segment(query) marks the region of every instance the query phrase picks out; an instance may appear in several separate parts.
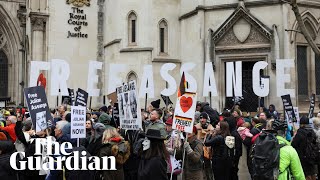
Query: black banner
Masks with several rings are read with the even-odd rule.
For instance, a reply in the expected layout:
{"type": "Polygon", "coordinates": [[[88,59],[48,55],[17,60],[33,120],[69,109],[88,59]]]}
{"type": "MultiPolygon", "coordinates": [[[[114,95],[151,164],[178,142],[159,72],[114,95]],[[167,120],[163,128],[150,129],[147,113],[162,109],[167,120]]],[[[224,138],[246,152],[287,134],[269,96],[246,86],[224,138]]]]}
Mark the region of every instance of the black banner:
{"type": "Polygon", "coordinates": [[[310,98],[310,104],[309,113],[308,117],[311,118],[313,118],[313,116],[315,105],[315,94],[312,94],[310,98]]]}
{"type": "Polygon", "coordinates": [[[68,88],[69,96],[70,98],[70,102],[72,106],[75,104],[75,98],[74,89],[72,89],[68,88]]]}
{"type": "Polygon", "coordinates": [[[293,105],[292,104],[290,95],[288,94],[289,95],[285,95],[281,96],[282,99],[285,112],[287,115],[289,119],[288,118],[288,123],[296,122],[295,114],[293,109],[293,105]]]}
{"type": "Polygon", "coordinates": [[[169,97],[170,96],[165,96],[161,94],[161,97],[164,102],[166,105],[166,106],[170,106],[168,105],[173,104],[169,97]]]}
{"type": "Polygon", "coordinates": [[[82,106],[86,107],[87,105],[88,97],[88,93],[85,91],[79,88],[78,87],[77,95],[75,103],[75,106],[82,106]]]}
{"type": "Polygon", "coordinates": [[[32,121],[33,125],[35,128],[36,132],[38,132],[42,130],[45,130],[48,126],[47,122],[52,120],[51,114],[49,110],[47,99],[45,92],[45,90],[43,86],[38,86],[34,87],[26,88],[24,89],[24,93],[27,103],[28,107],[32,121]]]}
{"type": "Polygon", "coordinates": [[[116,127],[120,126],[119,110],[118,104],[119,103],[114,103],[112,114],[113,119],[115,123],[116,127]]]}
{"type": "Polygon", "coordinates": [[[62,104],[71,105],[71,100],[70,96],[62,96],[62,104]]]}

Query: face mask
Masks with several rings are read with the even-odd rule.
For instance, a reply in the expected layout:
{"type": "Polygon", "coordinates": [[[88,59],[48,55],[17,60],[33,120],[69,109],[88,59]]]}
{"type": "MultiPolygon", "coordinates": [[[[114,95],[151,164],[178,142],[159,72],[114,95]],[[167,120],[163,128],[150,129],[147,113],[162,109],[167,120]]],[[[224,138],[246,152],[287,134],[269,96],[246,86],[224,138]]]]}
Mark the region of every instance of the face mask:
{"type": "Polygon", "coordinates": [[[145,139],[142,143],[143,147],[143,151],[145,151],[149,149],[150,147],[151,142],[146,136],[145,139]]]}
{"type": "Polygon", "coordinates": [[[230,148],[234,148],[235,144],[235,138],[232,136],[227,136],[225,139],[225,144],[230,148]]]}

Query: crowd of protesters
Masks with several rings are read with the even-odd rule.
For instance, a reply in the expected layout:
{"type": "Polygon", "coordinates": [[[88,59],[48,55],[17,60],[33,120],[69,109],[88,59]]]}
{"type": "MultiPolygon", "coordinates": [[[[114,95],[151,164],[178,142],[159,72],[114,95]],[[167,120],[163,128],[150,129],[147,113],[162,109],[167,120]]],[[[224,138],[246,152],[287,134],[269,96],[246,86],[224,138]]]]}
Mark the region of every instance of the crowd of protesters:
{"type": "Polygon", "coordinates": [[[304,116],[300,118],[300,125],[299,130],[289,125],[284,116],[277,112],[274,105],[270,105],[268,109],[264,108],[258,108],[257,115],[251,116],[240,111],[241,107],[237,105],[230,109],[224,109],[220,114],[206,102],[197,102],[194,125],[192,133],[182,133],[172,128],[174,111],[172,108],[160,108],[160,99],[151,102],[147,109],[141,111],[143,130],[125,130],[119,128],[119,122],[112,117],[113,106],[103,106],[97,111],[87,111],[86,118],[86,138],[80,139],[80,145],[77,145],[76,139],[70,139],[70,128],[71,115],[66,104],[51,111],[52,121],[48,123],[48,130],[35,132],[31,118],[27,110],[20,112],[1,110],[0,117],[0,179],[38,180],[36,179],[61,180],[65,179],[106,180],[156,180],[177,179],[181,178],[187,180],[234,180],[239,179],[239,161],[243,155],[247,170],[252,179],[257,179],[256,163],[253,159],[253,151],[256,141],[263,132],[270,132],[277,138],[277,142],[281,145],[277,179],[316,180],[320,165],[320,113],[315,117],[311,119],[304,116]],[[12,169],[9,162],[11,154],[17,151],[22,151],[26,153],[26,157],[35,156],[35,138],[47,138],[49,135],[59,143],[70,142],[74,147],[68,151],[86,151],[88,156],[114,156],[116,160],[116,171],[89,171],[53,170],[44,172],[30,169],[18,171],[12,169]]]}

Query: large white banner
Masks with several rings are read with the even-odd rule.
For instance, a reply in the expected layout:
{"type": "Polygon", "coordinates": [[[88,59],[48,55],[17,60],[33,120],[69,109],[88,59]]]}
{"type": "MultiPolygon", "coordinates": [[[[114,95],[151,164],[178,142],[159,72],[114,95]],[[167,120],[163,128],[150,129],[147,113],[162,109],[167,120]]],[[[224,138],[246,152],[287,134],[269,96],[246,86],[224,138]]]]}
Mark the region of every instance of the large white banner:
{"type": "Polygon", "coordinates": [[[121,86],[117,88],[117,93],[119,112],[120,124],[120,128],[125,129],[131,130],[135,130],[142,129],[142,125],[141,112],[139,108],[140,107],[139,102],[136,81],[131,81],[128,83],[126,83],[121,86]]]}
{"type": "Polygon", "coordinates": [[[86,138],[86,107],[80,106],[71,106],[71,138],[86,138]]]}

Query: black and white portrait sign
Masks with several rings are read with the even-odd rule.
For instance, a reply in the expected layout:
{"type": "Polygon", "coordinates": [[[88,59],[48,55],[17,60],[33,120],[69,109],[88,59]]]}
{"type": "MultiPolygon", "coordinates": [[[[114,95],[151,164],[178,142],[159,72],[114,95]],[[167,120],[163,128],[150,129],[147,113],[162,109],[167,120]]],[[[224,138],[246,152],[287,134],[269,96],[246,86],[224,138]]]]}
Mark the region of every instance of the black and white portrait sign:
{"type": "Polygon", "coordinates": [[[118,104],[120,123],[120,127],[123,129],[137,130],[142,128],[141,111],[139,108],[139,103],[138,94],[136,86],[136,81],[131,81],[128,83],[126,83],[119,87],[117,89],[118,104]]]}

